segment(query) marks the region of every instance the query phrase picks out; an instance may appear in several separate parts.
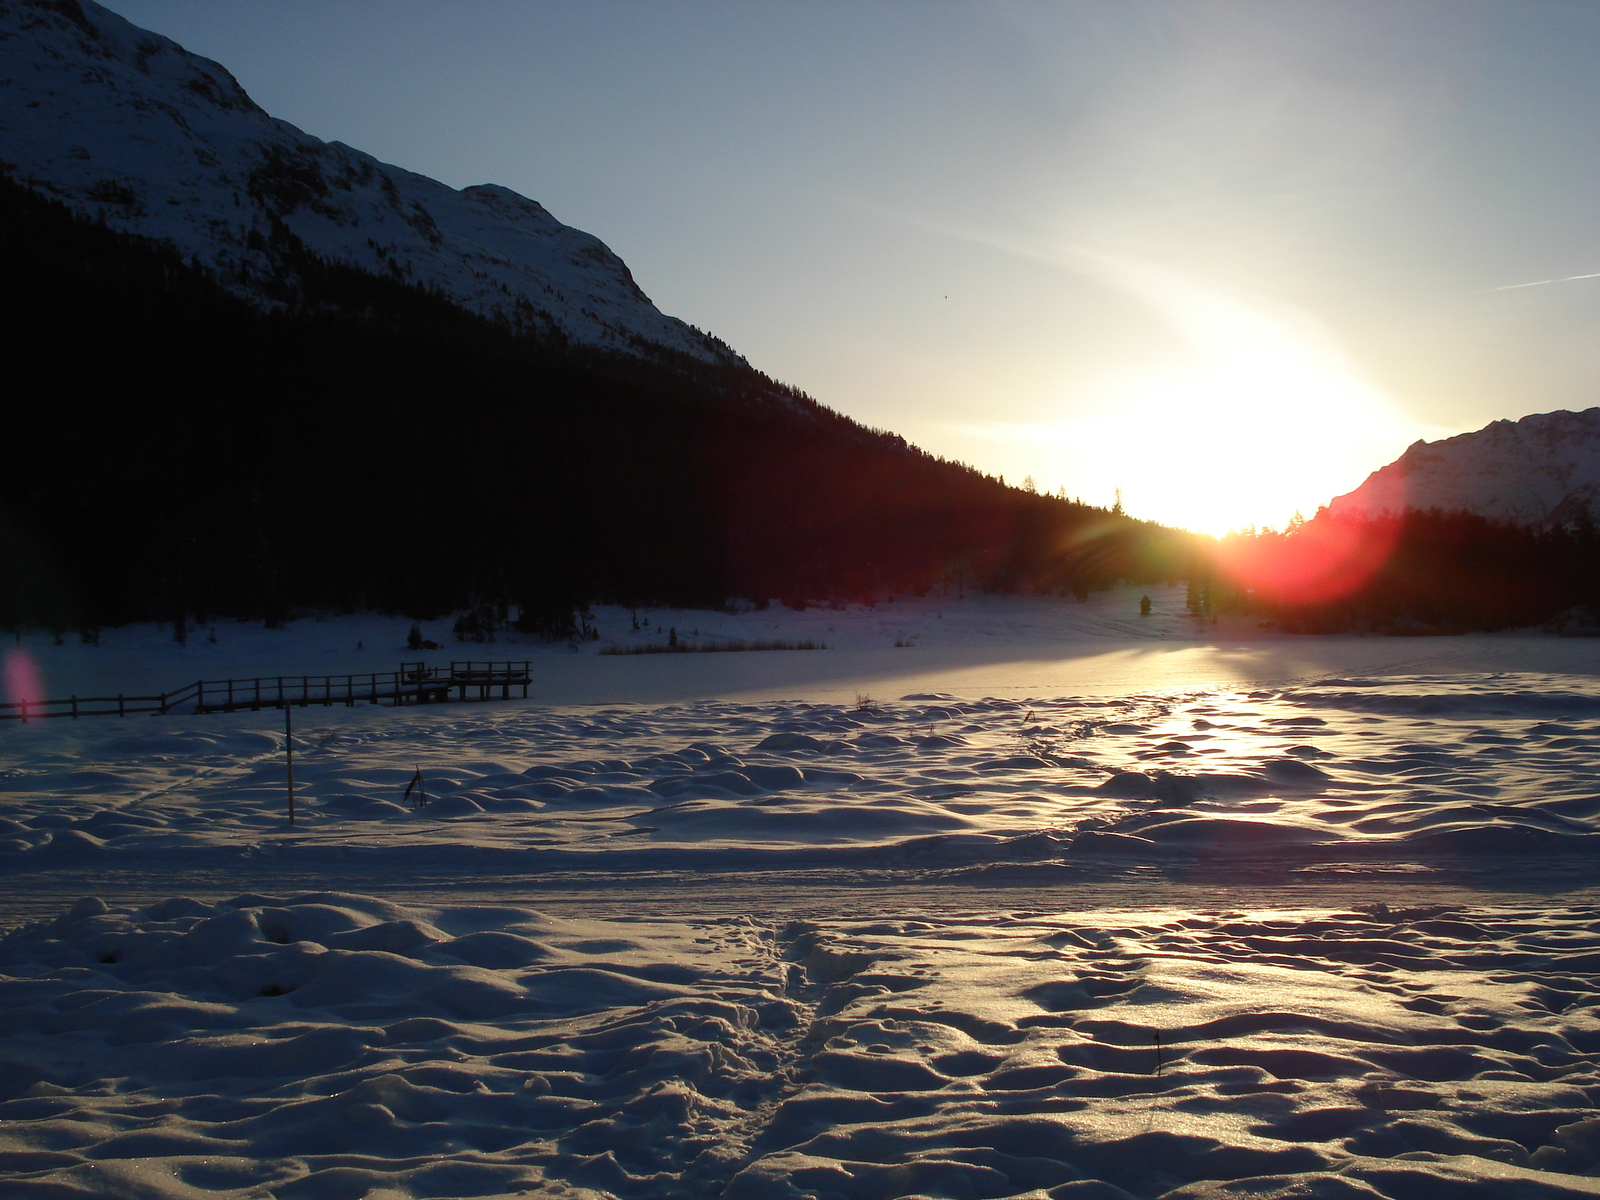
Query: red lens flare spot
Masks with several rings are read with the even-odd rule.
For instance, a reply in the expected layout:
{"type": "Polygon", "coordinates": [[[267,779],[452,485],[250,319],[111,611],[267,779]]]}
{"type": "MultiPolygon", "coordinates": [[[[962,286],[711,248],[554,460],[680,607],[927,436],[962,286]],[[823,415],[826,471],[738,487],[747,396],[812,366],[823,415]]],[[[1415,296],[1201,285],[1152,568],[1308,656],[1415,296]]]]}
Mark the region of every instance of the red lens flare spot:
{"type": "Polygon", "coordinates": [[[44,699],[43,677],[34,658],[25,650],[18,648],[6,653],[4,665],[4,680],[7,700],[14,704],[35,704],[44,699]]]}
{"type": "Polygon", "coordinates": [[[1333,602],[1360,590],[1388,561],[1399,538],[1401,522],[1396,519],[1339,518],[1322,515],[1286,533],[1224,538],[1217,552],[1218,567],[1234,585],[1252,591],[1271,604],[1297,607],[1333,602]]]}

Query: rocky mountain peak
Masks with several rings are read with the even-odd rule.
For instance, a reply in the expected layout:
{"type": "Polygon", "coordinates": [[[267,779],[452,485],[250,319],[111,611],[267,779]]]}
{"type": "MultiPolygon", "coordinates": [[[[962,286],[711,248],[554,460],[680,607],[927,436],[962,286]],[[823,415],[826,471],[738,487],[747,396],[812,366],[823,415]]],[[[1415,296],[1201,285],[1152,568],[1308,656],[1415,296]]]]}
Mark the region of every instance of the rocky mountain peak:
{"type": "Polygon", "coordinates": [[[1331,512],[1376,515],[1418,509],[1463,510],[1528,525],[1571,522],[1583,514],[1600,519],[1600,407],[1577,412],[1560,411],[1492,422],[1483,429],[1434,442],[1415,442],[1396,461],[1372,473],[1359,488],[1330,502],[1331,512]]]}
{"type": "Polygon", "coordinates": [[[739,361],[725,345],[655,308],[625,265],[599,238],[562,224],[537,202],[491,183],[458,190],[336,142],[324,142],[261,110],[225,68],[86,0],[0,0],[0,170],[115,229],[167,242],[240,294],[268,307],[293,269],[289,248],[424,287],[520,332],[639,355],[665,349],[709,361],[739,361]]]}

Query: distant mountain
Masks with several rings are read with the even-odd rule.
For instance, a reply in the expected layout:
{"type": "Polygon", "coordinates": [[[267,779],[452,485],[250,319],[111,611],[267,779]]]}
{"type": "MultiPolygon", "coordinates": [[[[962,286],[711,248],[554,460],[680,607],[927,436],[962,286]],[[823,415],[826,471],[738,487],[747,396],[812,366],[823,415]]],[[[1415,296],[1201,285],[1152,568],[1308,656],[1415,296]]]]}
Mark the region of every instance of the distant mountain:
{"type": "Polygon", "coordinates": [[[1417,441],[1399,459],[1371,474],[1359,488],[1330,502],[1330,513],[1373,516],[1434,508],[1465,512],[1526,525],[1566,524],[1584,515],[1600,520],[1600,407],[1577,412],[1560,411],[1494,422],[1480,430],[1435,442],[1417,441]]]}
{"type": "Polygon", "coordinates": [[[471,608],[480,633],[516,613],[525,631],[567,637],[587,601],[716,606],[734,598],[795,603],[974,588],[1079,594],[1119,578],[1173,578],[1186,571],[1193,546],[1177,533],[1063,499],[1027,492],[863,426],[762,374],[718,341],[656,311],[609,249],[504,188],[453,189],[303,133],[262,113],[223,69],[92,4],[63,0],[0,0],[0,325],[7,333],[7,469],[0,472],[0,627],[92,628],[138,620],[170,620],[176,632],[219,617],[280,619],[306,609],[402,611],[420,617],[471,608]]]}
{"type": "Polygon", "coordinates": [[[264,307],[291,305],[297,300],[297,263],[309,254],[429,289],[516,332],[635,354],[679,352],[707,362],[742,362],[725,344],[656,309],[617,256],[597,238],[561,223],[537,202],[491,183],[457,190],[339,143],[324,142],[261,110],[226,69],[87,0],[0,0],[0,170],[110,228],[157,239],[214,274],[228,289],[264,307]]]}
{"type": "Polygon", "coordinates": [[[0,177],[0,324],[7,332],[7,469],[0,472],[0,627],[85,628],[143,620],[281,619],[299,610],[398,611],[424,618],[469,607],[500,621],[514,607],[528,631],[561,634],[585,601],[715,607],[734,597],[791,603],[968,589],[1081,593],[1119,578],[1174,578],[1186,570],[1188,539],[1111,512],[1020,490],[860,425],[742,364],[645,356],[524,339],[433,294],[347,267],[300,260],[304,303],[291,310],[261,311],[161,245],[75,217],[62,205],[0,177]]]}

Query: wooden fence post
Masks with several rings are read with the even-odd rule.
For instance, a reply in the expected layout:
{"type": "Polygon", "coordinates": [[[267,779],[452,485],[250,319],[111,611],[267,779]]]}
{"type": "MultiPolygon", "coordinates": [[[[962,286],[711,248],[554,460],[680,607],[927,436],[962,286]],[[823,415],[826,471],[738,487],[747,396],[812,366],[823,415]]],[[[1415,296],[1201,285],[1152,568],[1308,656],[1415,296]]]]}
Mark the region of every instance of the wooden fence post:
{"type": "Polygon", "coordinates": [[[293,768],[292,735],[292,707],[286,703],[284,707],[285,716],[286,748],[286,769],[288,812],[288,819],[291,826],[295,825],[295,802],[293,768]]]}

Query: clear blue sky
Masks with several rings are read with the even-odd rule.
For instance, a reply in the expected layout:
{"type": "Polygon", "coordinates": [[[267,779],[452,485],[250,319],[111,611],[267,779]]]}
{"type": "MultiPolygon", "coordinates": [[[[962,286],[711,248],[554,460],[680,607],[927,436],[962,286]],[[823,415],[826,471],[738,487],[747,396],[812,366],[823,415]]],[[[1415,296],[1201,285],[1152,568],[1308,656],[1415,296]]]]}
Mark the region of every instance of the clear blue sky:
{"type": "Polygon", "coordinates": [[[724,337],[759,367],[852,416],[984,469],[1106,503],[1119,485],[1132,512],[1204,527],[1282,519],[1348,489],[1414,438],[1477,428],[1491,419],[1600,403],[1600,278],[1515,286],[1600,271],[1600,2],[1069,0],[1063,3],[799,2],[784,4],[495,0],[110,0],[115,11],[225,64],[266,109],[308,131],[458,186],[495,181],[525,193],[617,249],[659,307],[724,337]]]}

